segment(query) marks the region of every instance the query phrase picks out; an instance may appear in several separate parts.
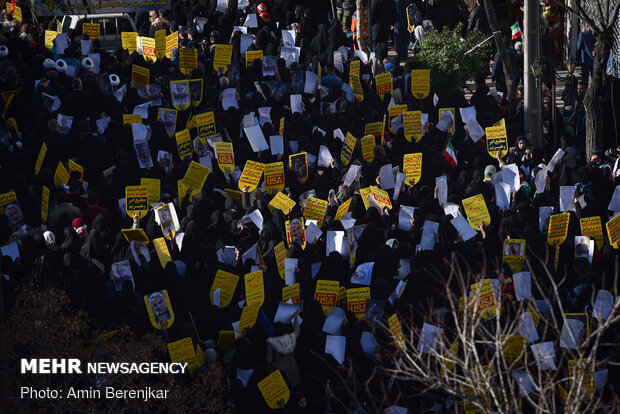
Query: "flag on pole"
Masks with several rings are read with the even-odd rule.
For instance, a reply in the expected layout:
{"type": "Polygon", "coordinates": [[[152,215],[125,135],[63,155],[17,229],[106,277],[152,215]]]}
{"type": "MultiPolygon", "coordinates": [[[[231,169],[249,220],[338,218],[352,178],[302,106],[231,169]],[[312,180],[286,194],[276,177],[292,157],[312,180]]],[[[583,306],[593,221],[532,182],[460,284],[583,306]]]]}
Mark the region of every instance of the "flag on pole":
{"type": "Polygon", "coordinates": [[[518,22],[516,22],[511,26],[512,36],[512,40],[514,40],[522,36],[522,33],[519,25],[518,22]]]}
{"type": "Polygon", "coordinates": [[[453,147],[452,143],[450,141],[447,146],[443,153],[444,158],[449,162],[452,168],[455,168],[457,164],[456,154],[453,147]]]}

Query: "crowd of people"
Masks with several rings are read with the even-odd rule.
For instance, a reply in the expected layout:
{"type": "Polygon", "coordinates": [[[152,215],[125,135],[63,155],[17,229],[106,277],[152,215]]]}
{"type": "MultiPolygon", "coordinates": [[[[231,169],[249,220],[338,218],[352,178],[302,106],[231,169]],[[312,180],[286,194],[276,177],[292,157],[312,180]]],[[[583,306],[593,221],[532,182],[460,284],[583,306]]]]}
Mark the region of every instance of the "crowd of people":
{"type": "MultiPolygon", "coordinates": [[[[558,296],[546,291],[568,312],[591,314],[598,291],[613,290],[618,256],[604,225],[620,210],[620,192],[616,191],[620,148],[601,148],[586,160],[584,96],[588,83],[580,82],[564,114],[544,97],[544,146],[536,146],[524,132],[522,105],[517,116],[508,119],[503,96],[480,82],[469,100],[461,90],[450,96],[437,96],[431,88],[422,98],[411,93],[413,63],[408,48],[417,38],[406,17],[411,1],[372,1],[372,26],[357,17],[352,0],[335,1],[335,20],[329,2],[251,2],[189,1],[136,17],[139,34],[154,37],[159,29],[178,36],[177,47],[152,62],[139,52],[119,48],[112,54],[102,51],[96,38],[84,54],[81,29],[69,31],[66,46],[46,48],[44,34],[6,14],[0,49],[0,87],[4,101],[0,134],[0,221],[4,306],[8,314],[21,286],[28,281],[65,289],[75,309],[83,309],[102,332],[128,325],[138,335],[157,330],[169,343],[189,337],[205,354],[200,369],[222,363],[236,413],[271,411],[258,383],[278,369],[290,391],[290,398],[275,403],[282,412],[351,412],[370,409],[369,400],[386,388],[390,376],[377,370],[394,367],[400,351],[386,321],[396,313],[403,329],[422,326],[433,312],[441,315],[445,335],[454,324],[444,283],[454,257],[481,280],[504,278],[498,301],[515,301],[511,275],[518,271],[505,262],[504,242],[509,238],[526,241],[522,252],[533,279],[549,270],[560,284],[558,296]],[[471,117],[482,129],[504,124],[509,148],[489,152],[484,139],[472,137],[471,117]],[[600,217],[599,231],[589,234],[596,248],[584,255],[574,237],[582,235],[581,218],[600,217]],[[547,243],[550,215],[568,212],[567,235],[553,247],[547,243]],[[416,136],[406,134],[402,111],[421,111],[424,124],[416,136]],[[350,307],[342,291],[369,287],[362,309],[350,307]],[[476,223],[464,200],[480,194],[487,214],[476,223]],[[380,97],[375,84],[376,76],[387,73],[392,87],[380,97]],[[420,153],[421,170],[405,170],[404,157],[420,153]],[[353,37],[359,23],[368,35],[365,54],[353,37]],[[230,62],[220,66],[218,45],[231,45],[230,62]],[[187,69],[181,61],[188,50],[196,50],[196,67],[187,69]],[[136,84],[136,66],[149,69],[145,85],[136,84]],[[148,195],[128,196],[133,185],[147,188],[148,195]],[[232,143],[232,157],[220,156],[225,143],[232,143]],[[247,62],[245,52],[262,51],[262,56],[247,62]],[[351,390],[341,379],[355,377],[357,388],[351,390]],[[398,54],[388,54],[394,33],[398,54]],[[201,115],[211,113],[213,122],[201,123],[201,115]],[[554,130],[561,148],[548,138],[554,130]],[[259,164],[258,178],[249,171],[259,164]],[[267,172],[274,165],[276,181],[267,172]],[[389,108],[405,105],[398,114],[389,108]]],[[[415,381],[398,381],[388,392],[386,412],[446,412],[455,400],[441,393],[422,393],[415,381]]],[[[468,12],[442,14],[422,1],[413,15],[426,30],[467,20],[468,12]]],[[[609,367],[609,383],[600,391],[608,402],[617,391],[617,368],[609,367]]],[[[484,10],[471,3],[473,31],[487,26],[484,10]]],[[[532,284],[531,297],[540,299],[543,286],[532,284]]],[[[618,357],[605,347],[599,359],[618,357]]],[[[617,341],[617,326],[610,327],[610,342],[617,341]]],[[[53,19],[46,30],[58,30],[53,19]]],[[[559,308],[550,302],[547,314],[559,308]]]]}

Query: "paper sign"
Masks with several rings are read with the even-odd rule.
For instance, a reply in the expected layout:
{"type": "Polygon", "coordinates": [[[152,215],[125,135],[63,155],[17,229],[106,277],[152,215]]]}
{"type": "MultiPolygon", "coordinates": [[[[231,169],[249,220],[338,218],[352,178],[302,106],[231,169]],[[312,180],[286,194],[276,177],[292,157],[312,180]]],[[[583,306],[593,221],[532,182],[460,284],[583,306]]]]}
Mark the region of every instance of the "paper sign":
{"type": "Polygon", "coordinates": [[[393,122],[395,118],[396,118],[404,112],[407,111],[407,105],[395,105],[388,108],[388,125],[389,131],[393,133],[397,133],[397,128],[395,131],[393,128],[393,122]]]}
{"type": "Polygon", "coordinates": [[[498,150],[501,150],[501,157],[503,157],[507,154],[508,150],[508,145],[505,124],[502,125],[490,127],[485,128],[487,145],[487,150],[490,156],[494,158],[498,150]]]}
{"type": "Polygon", "coordinates": [[[335,281],[322,280],[318,280],[316,284],[316,288],[314,298],[316,301],[320,303],[325,313],[329,313],[336,305],[336,299],[338,294],[339,288],[339,282],[335,281]]]}
{"type": "Polygon", "coordinates": [[[418,142],[422,139],[424,126],[422,122],[422,115],[421,111],[404,111],[403,114],[403,118],[404,130],[405,138],[410,142],[418,142]]]}
{"type": "Polygon", "coordinates": [[[232,143],[228,142],[215,142],[215,148],[218,164],[221,170],[226,174],[230,174],[233,172],[235,165],[234,158],[233,147],[232,143]]]}
{"type": "Polygon", "coordinates": [[[182,111],[188,108],[191,103],[191,99],[188,80],[179,80],[177,81],[170,81],[170,85],[171,101],[172,105],[178,110],[182,111]]]}
{"type": "Polygon", "coordinates": [[[195,69],[197,68],[197,50],[193,48],[180,48],[179,51],[179,67],[182,74],[188,75],[195,69]]]}
{"type": "Polygon", "coordinates": [[[136,44],[141,43],[142,49],[142,54],[145,60],[152,63],[156,62],[157,59],[155,51],[155,47],[156,47],[154,38],[144,37],[139,37],[136,44]]]}
{"type": "Polygon", "coordinates": [[[322,225],[325,214],[328,204],[326,200],[319,199],[314,197],[309,197],[306,202],[306,206],[304,208],[304,217],[308,220],[317,220],[318,224],[316,225],[320,228],[322,225]]]}
{"type": "Polygon", "coordinates": [[[154,239],[153,244],[156,250],[156,252],[160,261],[162,268],[166,268],[165,267],[167,263],[172,261],[165,239],[163,238],[154,239]]]}
{"type": "Polygon", "coordinates": [[[284,168],[283,162],[273,162],[275,163],[264,164],[264,178],[265,188],[268,193],[271,194],[284,190],[285,185],[285,181],[284,168]]]}
{"type": "Polygon", "coordinates": [[[425,99],[429,95],[430,89],[430,70],[426,69],[419,70],[411,70],[411,93],[414,98],[419,99],[425,99]]]}
{"type": "Polygon", "coordinates": [[[215,47],[215,51],[213,59],[213,67],[216,72],[219,72],[220,70],[227,71],[229,66],[231,62],[233,47],[232,45],[222,44],[217,44],[215,47]]]}
{"type": "Polygon", "coordinates": [[[393,337],[395,343],[399,348],[404,349],[406,348],[406,343],[399,320],[396,314],[393,314],[388,320],[388,324],[393,337]]]}
{"type": "Polygon", "coordinates": [[[220,307],[225,308],[229,305],[236,289],[237,284],[239,279],[239,276],[222,270],[218,270],[216,274],[215,278],[210,291],[209,296],[213,304],[213,294],[218,288],[220,291],[220,307]]]}
{"type": "Polygon", "coordinates": [[[256,322],[257,317],[260,309],[260,304],[255,304],[253,305],[248,305],[243,308],[238,327],[237,327],[236,331],[239,333],[243,333],[245,329],[252,328],[256,322]]]}
{"type": "Polygon", "coordinates": [[[584,236],[590,237],[595,240],[597,249],[599,250],[602,249],[604,243],[603,238],[601,222],[600,216],[594,216],[580,219],[581,234],[584,236]]]}
{"type": "Polygon", "coordinates": [[[143,88],[150,83],[150,69],[146,68],[133,64],[132,67],[132,72],[131,76],[132,82],[137,88],[143,88]]]}
{"type": "Polygon", "coordinates": [[[526,245],[526,241],[522,239],[505,239],[503,246],[503,262],[506,262],[511,268],[513,272],[520,272],[523,268],[525,249],[526,245]]]}
{"type": "Polygon", "coordinates": [[[196,117],[197,128],[199,137],[200,137],[201,141],[206,142],[207,139],[216,134],[215,121],[213,111],[210,112],[199,114],[196,117]]]}
{"type": "Polygon", "coordinates": [[[578,360],[568,360],[568,367],[569,377],[571,377],[571,390],[576,390],[578,386],[583,387],[586,394],[591,397],[595,394],[596,390],[595,381],[595,365],[593,359],[582,359],[578,360]]]}
{"type": "Polygon", "coordinates": [[[53,177],[55,186],[58,187],[62,184],[67,184],[69,180],[70,177],[68,172],[64,166],[61,162],[59,162],[56,169],[53,177]]]}
{"type": "Polygon", "coordinates": [[[130,54],[137,50],[137,35],[139,35],[135,32],[121,32],[121,40],[122,48],[127,50],[130,54]]]}
{"type": "Polygon", "coordinates": [[[350,163],[351,159],[356,143],[357,139],[352,135],[348,132],[347,134],[341,150],[341,159],[342,163],[346,166],[350,163]]]}
{"type": "Polygon", "coordinates": [[[562,214],[556,214],[551,216],[549,220],[549,224],[547,237],[547,241],[550,246],[561,245],[565,240],[567,236],[570,216],[570,213],[564,213],[562,214]]]}
{"type": "Polygon", "coordinates": [[[367,135],[362,138],[361,141],[363,159],[368,162],[372,162],[374,160],[374,156],[375,138],[373,135],[367,135]]]}
{"type": "Polygon", "coordinates": [[[611,244],[614,249],[618,249],[618,243],[620,240],[620,215],[617,215],[606,223],[606,227],[610,244],[611,244]]]}
{"type": "Polygon", "coordinates": [[[285,214],[289,214],[290,210],[297,204],[295,202],[281,192],[278,192],[274,197],[269,204],[270,208],[275,209],[279,209],[285,214]]]}
{"type": "Polygon", "coordinates": [[[139,218],[144,218],[148,212],[149,207],[148,200],[148,191],[146,187],[140,186],[125,186],[126,204],[126,210],[129,217],[133,217],[134,213],[138,213],[139,218]]]}
{"type": "Polygon", "coordinates": [[[45,142],[43,142],[36,161],[35,166],[35,175],[38,175],[42,165],[47,152],[47,146],[45,142]]]}
{"type": "Polygon", "coordinates": [[[493,284],[489,278],[482,281],[471,285],[470,288],[478,304],[478,314],[485,319],[490,319],[494,318],[496,314],[495,295],[493,284]]]}
{"type": "Polygon", "coordinates": [[[238,187],[241,191],[246,186],[248,187],[247,191],[249,192],[254,191],[257,187],[260,180],[262,176],[264,168],[263,164],[249,159],[246,163],[241,176],[238,182],[238,187]]]}
{"type": "Polygon", "coordinates": [[[175,32],[171,34],[166,36],[166,46],[165,55],[167,58],[171,58],[171,53],[173,49],[178,48],[178,39],[179,37],[178,32],[175,32]]]}
{"type": "Polygon", "coordinates": [[[290,397],[290,391],[279,370],[278,369],[257,384],[268,406],[273,409],[279,409],[281,404],[283,407],[288,401],[290,397]]]}
{"type": "Polygon", "coordinates": [[[82,25],[82,29],[83,33],[88,35],[90,40],[96,39],[100,39],[100,24],[96,23],[83,23],[82,25]]]}
{"type": "Polygon", "coordinates": [[[287,302],[289,299],[294,304],[300,303],[300,286],[298,282],[289,286],[282,287],[282,302],[287,302]]]}
{"type": "Polygon", "coordinates": [[[365,313],[366,300],[370,298],[370,287],[365,287],[361,288],[347,289],[347,309],[355,314],[358,320],[364,319],[365,313]]]}
{"type": "Polygon", "coordinates": [[[437,123],[436,127],[444,132],[448,132],[450,134],[454,134],[455,108],[439,108],[438,111],[439,122],[437,123]],[[450,112],[450,114],[444,113],[444,111],[450,112]],[[441,125],[445,123],[445,128],[441,125]]]}
{"type": "Polygon", "coordinates": [[[392,77],[391,73],[388,72],[375,76],[376,91],[382,100],[386,93],[392,94],[393,90],[392,77]]]}
{"type": "Polygon", "coordinates": [[[246,67],[246,68],[252,64],[254,60],[259,59],[257,60],[262,60],[263,56],[263,51],[261,50],[254,50],[252,51],[246,51],[245,55],[246,67]]]}
{"type": "Polygon", "coordinates": [[[408,154],[404,154],[403,159],[403,172],[407,177],[406,184],[411,185],[417,184],[420,179],[421,175],[422,163],[422,153],[412,153],[408,154]]]}
{"type": "Polygon", "coordinates": [[[246,302],[248,305],[256,305],[260,306],[264,303],[265,297],[265,292],[263,278],[263,274],[262,270],[254,272],[245,274],[244,277],[246,297],[246,302]]]}
{"type": "Polygon", "coordinates": [[[168,294],[166,290],[157,291],[149,295],[145,295],[144,299],[151,324],[157,329],[163,329],[161,322],[166,321],[168,329],[174,322],[175,318],[168,294]]]}
{"type": "Polygon", "coordinates": [[[285,247],[284,242],[280,242],[273,248],[280,277],[284,280],[285,276],[285,266],[284,261],[288,256],[288,252],[285,247]]]}
{"type": "Polygon", "coordinates": [[[481,193],[476,195],[462,200],[462,204],[465,210],[465,213],[470,224],[474,229],[479,230],[479,223],[482,222],[486,226],[490,225],[491,221],[490,217],[484,198],[481,193]]]}
{"type": "Polygon", "coordinates": [[[191,373],[197,368],[198,362],[196,358],[196,354],[193,346],[193,342],[191,338],[187,336],[187,338],[180,340],[168,343],[167,345],[170,356],[172,362],[183,363],[188,363],[187,367],[191,373]]]}
{"type": "Polygon", "coordinates": [[[335,220],[341,220],[346,213],[348,212],[352,199],[353,198],[349,198],[348,200],[343,203],[339,206],[335,216],[335,220]]]}

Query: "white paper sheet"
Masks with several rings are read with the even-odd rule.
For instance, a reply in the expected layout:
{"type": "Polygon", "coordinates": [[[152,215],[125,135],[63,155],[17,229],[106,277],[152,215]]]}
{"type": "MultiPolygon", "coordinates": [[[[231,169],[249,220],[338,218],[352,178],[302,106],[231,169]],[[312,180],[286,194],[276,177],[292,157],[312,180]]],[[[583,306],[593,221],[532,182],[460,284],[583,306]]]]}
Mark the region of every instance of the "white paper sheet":
{"type": "Polygon", "coordinates": [[[301,311],[301,304],[284,303],[280,303],[277,309],[273,322],[275,323],[280,322],[286,324],[292,323],[293,318],[296,311],[299,310],[301,311]]]}
{"type": "Polygon", "coordinates": [[[224,110],[226,110],[231,107],[237,108],[238,109],[239,108],[239,104],[236,95],[236,89],[234,88],[228,88],[223,91],[222,92],[222,106],[224,110]]]}
{"type": "Polygon", "coordinates": [[[533,353],[535,358],[539,365],[541,370],[545,370],[549,369],[553,370],[557,370],[555,363],[555,353],[552,341],[545,342],[536,344],[529,345],[533,353]]]}
{"type": "Polygon", "coordinates": [[[374,266],[374,262],[368,262],[357,266],[355,273],[351,276],[351,283],[360,284],[364,285],[369,286],[371,281],[372,273],[374,266]]]}
{"type": "Polygon", "coordinates": [[[318,84],[318,77],[315,73],[310,71],[306,71],[305,74],[305,78],[304,93],[315,95],[318,84]]]}
{"type": "Polygon", "coordinates": [[[596,297],[592,314],[593,317],[599,319],[607,319],[611,312],[612,308],[614,304],[614,297],[609,291],[605,290],[599,290],[596,297]]]}
{"type": "Polygon", "coordinates": [[[477,235],[477,232],[462,215],[459,215],[451,220],[451,224],[455,227],[462,237],[463,241],[466,241],[477,235]]]}
{"type": "Polygon", "coordinates": [[[282,36],[283,45],[286,46],[295,46],[296,37],[296,33],[295,30],[281,30],[282,36]]]}
{"type": "Polygon", "coordinates": [[[560,212],[572,211],[576,210],[574,199],[575,191],[575,186],[560,186],[560,197],[559,202],[560,212]]]}
{"type": "Polygon", "coordinates": [[[553,212],[553,206],[542,206],[540,207],[539,208],[539,231],[543,231],[544,224],[546,220],[550,217],[553,212]]]}
{"type": "Polygon", "coordinates": [[[447,176],[443,175],[442,176],[436,177],[435,181],[437,189],[438,189],[437,194],[438,201],[441,206],[443,206],[447,203],[448,189],[447,180],[447,176]]]}
{"type": "Polygon", "coordinates": [[[547,169],[551,172],[553,172],[556,165],[558,161],[559,160],[563,157],[564,153],[563,149],[558,149],[550,161],[547,167],[547,169]]]}
{"type": "Polygon", "coordinates": [[[271,153],[273,155],[283,154],[284,152],[284,148],[283,139],[282,135],[272,135],[268,138],[270,139],[270,143],[271,153]]]}
{"type": "Polygon", "coordinates": [[[314,223],[310,223],[307,227],[305,231],[306,242],[310,244],[314,243],[314,241],[321,237],[322,233],[322,232],[319,227],[315,224],[314,223]]]}
{"type": "Polygon", "coordinates": [[[321,167],[330,168],[333,157],[327,147],[323,145],[320,146],[318,161],[318,166],[321,167]]]}
{"type": "Polygon", "coordinates": [[[380,168],[379,173],[380,188],[384,190],[387,190],[395,188],[395,183],[392,164],[385,164],[380,168]]]}
{"type": "Polygon", "coordinates": [[[443,207],[445,216],[452,216],[452,218],[456,218],[459,214],[458,213],[458,207],[456,204],[452,203],[446,203],[443,207]]]}
{"type": "Polygon", "coordinates": [[[346,336],[328,335],[326,337],[325,353],[333,356],[341,366],[344,361],[346,345],[346,336]]]}
{"type": "Polygon", "coordinates": [[[348,186],[350,187],[353,182],[358,178],[361,170],[361,166],[359,165],[351,165],[344,179],[344,185],[348,186]]]}
{"type": "Polygon", "coordinates": [[[614,190],[614,192],[609,204],[608,209],[609,210],[615,212],[619,212],[620,210],[620,185],[617,185],[614,190]]]}
{"type": "Polygon", "coordinates": [[[580,336],[581,332],[584,328],[584,324],[580,320],[574,319],[566,319],[563,325],[560,338],[560,346],[563,348],[576,350],[580,344],[580,336]],[[573,336],[571,338],[571,332],[573,336]]]}
{"type": "Polygon", "coordinates": [[[540,339],[530,312],[526,312],[521,314],[519,319],[518,334],[526,338],[526,343],[534,342],[540,339]]]}
{"type": "Polygon", "coordinates": [[[504,182],[500,182],[495,184],[494,186],[496,198],[496,204],[499,209],[510,210],[510,197],[511,191],[510,186],[504,182]]]}
{"type": "Polygon", "coordinates": [[[325,320],[322,330],[324,332],[331,335],[340,335],[342,325],[344,321],[345,316],[344,309],[337,307],[331,309],[329,314],[325,320]]]}
{"type": "Polygon", "coordinates": [[[428,353],[435,349],[436,345],[436,341],[441,337],[442,333],[442,329],[426,323],[424,323],[420,335],[419,341],[417,347],[417,352],[428,353]]]}
{"type": "Polygon", "coordinates": [[[246,370],[247,369],[236,368],[236,378],[240,380],[245,388],[246,388],[251,377],[253,375],[254,369],[250,369],[246,370]]]}
{"type": "Polygon", "coordinates": [[[518,301],[521,301],[523,299],[532,300],[531,289],[531,276],[530,272],[524,271],[522,272],[514,273],[512,278],[514,286],[515,293],[518,301]]]}
{"type": "Polygon", "coordinates": [[[466,124],[472,119],[476,118],[476,114],[477,114],[476,110],[474,106],[470,106],[472,107],[459,108],[459,110],[462,120],[463,123],[466,124]]]}
{"type": "Polygon", "coordinates": [[[252,28],[256,28],[258,27],[257,18],[256,14],[252,13],[247,15],[245,21],[243,25],[245,27],[252,28]]]}
{"type": "Polygon", "coordinates": [[[435,240],[435,235],[438,230],[439,223],[429,220],[425,220],[422,234],[420,242],[420,250],[434,250],[435,240]]]}
{"type": "Polygon", "coordinates": [[[524,397],[533,391],[534,391],[535,387],[533,382],[529,374],[524,370],[513,370],[512,373],[518,385],[521,397],[524,397]]]}
{"type": "Polygon", "coordinates": [[[480,125],[475,117],[474,117],[463,127],[468,131],[471,138],[474,143],[478,142],[482,138],[486,135],[485,131],[480,125]]]}
{"type": "Polygon", "coordinates": [[[411,223],[411,219],[414,217],[415,207],[401,205],[399,210],[398,223],[398,229],[404,231],[409,232],[412,228],[411,223]]]}
{"type": "Polygon", "coordinates": [[[375,337],[374,336],[372,332],[367,331],[363,331],[360,340],[363,351],[368,354],[372,356],[374,356],[376,345],[375,337]]]}
{"type": "Polygon", "coordinates": [[[291,94],[290,97],[290,104],[291,110],[294,114],[296,112],[301,113],[303,112],[302,107],[302,95],[300,94],[291,94]]]}
{"type": "Polygon", "coordinates": [[[269,149],[269,146],[266,141],[262,131],[259,125],[255,125],[251,127],[245,128],[244,127],[244,131],[253,150],[255,152],[261,151],[269,149]]]}
{"type": "Polygon", "coordinates": [[[543,193],[545,191],[547,174],[547,169],[545,168],[541,168],[543,169],[539,170],[535,177],[535,181],[536,193],[539,194],[543,193]]]}
{"type": "Polygon", "coordinates": [[[454,119],[454,117],[451,111],[447,110],[442,110],[441,113],[441,117],[439,121],[436,126],[437,129],[443,132],[446,132],[449,128],[451,124],[454,119]]]}
{"type": "Polygon", "coordinates": [[[285,282],[288,287],[296,283],[296,274],[295,274],[298,262],[298,259],[294,258],[284,258],[285,272],[285,282]]]}
{"type": "Polygon", "coordinates": [[[11,257],[14,261],[18,258],[21,257],[19,252],[19,248],[17,242],[15,241],[11,241],[11,242],[4,245],[0,247],[1,252],[3,256],[7,256],[11,257]]]}
{"type": "Polygon", "coordinates": [[[221,289],[219,288],[213,292],[213,303],[215,307],[221,308],[221,289]]]}
{"type": "Polygon", "coordinates": [[[245,264],[247,260],[252,259],[256,265],[260,263],[260,259],[258,253],[257,244],[255,244],[247,250],[242,256],[242,260],[243,264],[245,264]]]}
{"type": "Polygon", "coordinates": [[[348,243],[344,231],[328,231],[326,237],[326,257],[333,251],[339,252],[343,257],[348,257],[348,243]]]}
{"type": "Polygon", "coordinates": [[[336,128],[338,129],[333,130],[333,134],[334,138],[337,138],[344,142],[346,138],[340,128],[336,128]]]}
{"type": "Polygon", "coordinates": [[[91,40],[81,40],[80,42],[81,48],[81,52],[82,56],[88,56],[89,52],[90,54],[91,44],[91,40]]]}

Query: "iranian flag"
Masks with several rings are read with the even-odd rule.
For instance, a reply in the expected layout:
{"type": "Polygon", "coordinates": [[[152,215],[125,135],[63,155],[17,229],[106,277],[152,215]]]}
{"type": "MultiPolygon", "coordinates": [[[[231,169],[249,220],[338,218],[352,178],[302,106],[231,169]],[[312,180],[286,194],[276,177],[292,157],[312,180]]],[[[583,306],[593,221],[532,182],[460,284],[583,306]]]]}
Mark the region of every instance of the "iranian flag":
{"type": "Polygon", "coordinates": [[[455,168],[457,164],[456,154],[453,147],[452,143],[450,141],[447,146],[443,153],[444,158],[449,162],[452,168],[455,168]]]}
{"type": "Polygon", "coordinates": [[[516,22],[511,26],[512,36],[512,40],[514,40],[522,36],[522,33],[519,25],[518,22],[516,22]]]}

